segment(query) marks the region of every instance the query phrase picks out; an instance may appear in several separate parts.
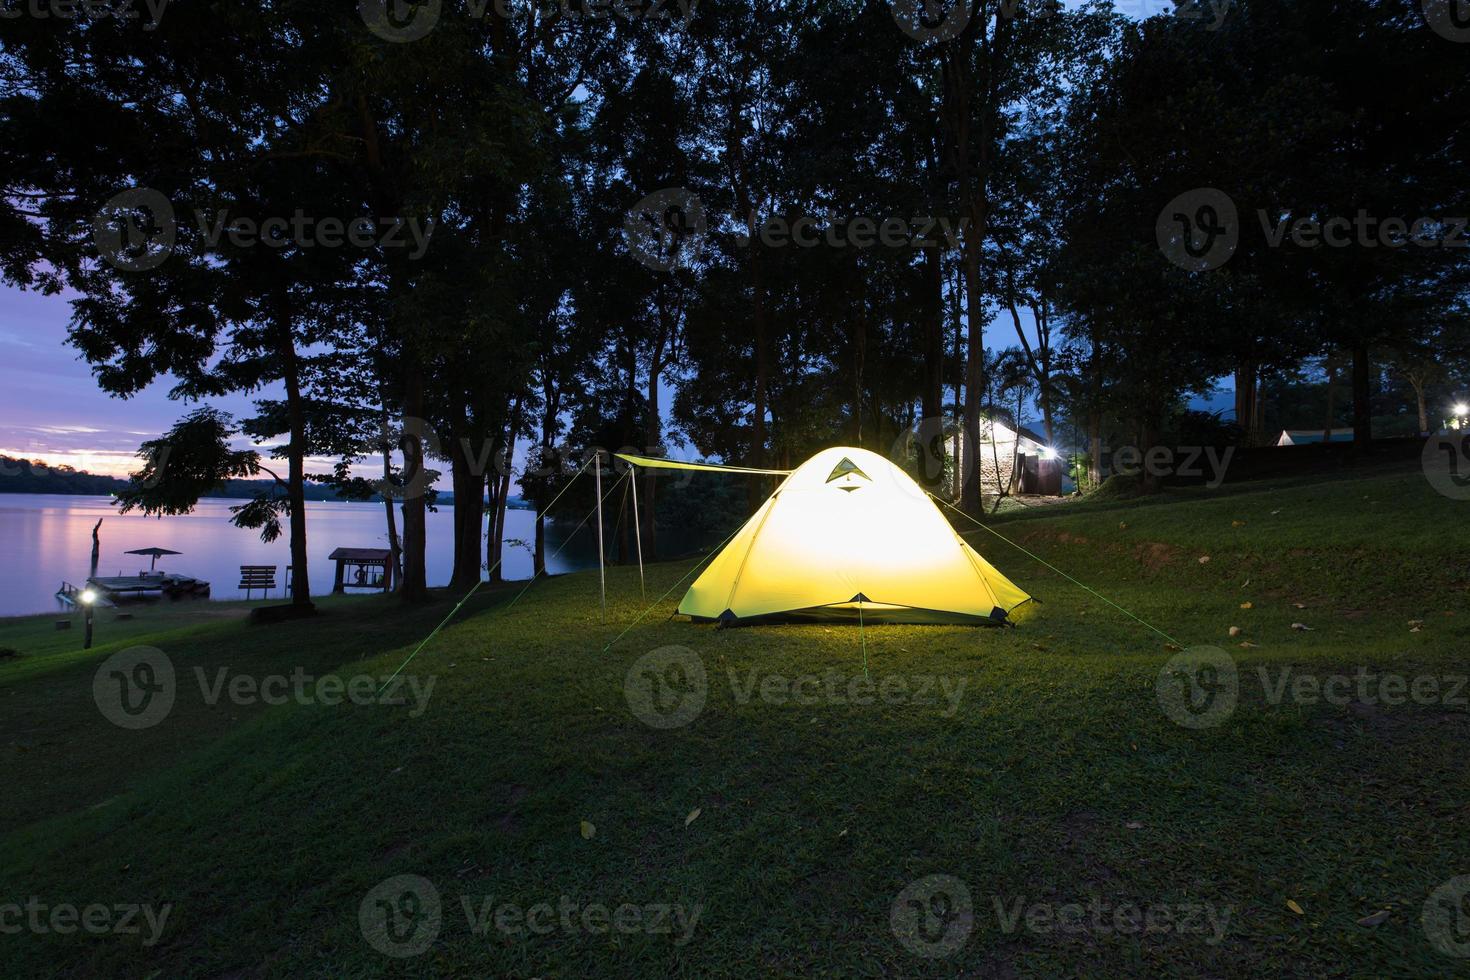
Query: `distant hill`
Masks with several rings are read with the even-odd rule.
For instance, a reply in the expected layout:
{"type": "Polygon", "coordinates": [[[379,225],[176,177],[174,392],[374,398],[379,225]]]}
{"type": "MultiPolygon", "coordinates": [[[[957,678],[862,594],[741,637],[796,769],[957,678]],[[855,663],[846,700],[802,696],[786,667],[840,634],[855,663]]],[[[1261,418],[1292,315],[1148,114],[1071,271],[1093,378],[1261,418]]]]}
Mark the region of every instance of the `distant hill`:
{"type": "MultiPolygon", "coordinates": [[[[58,494],[69,495],[112,495],[126,487],[128,481],[120,478],[93,474],[64,465],[54,466],[37,461],[0,456],[0,493],[58,494]]],[[[231,499],[248,499],[261,489],[273,484],[274,480],[231,480],[207,496],[231,499]]],[[[308,482],[306,486],[307,500],[339,500],[335,491],[323,485],[308,482]]]]}
{"type": "MultiPolygon", "coordinates": [[[[66,466],[53,466],[37,461],[19,459],[0,455],[0,494],[11,493],[105,496],[115,494],[127,486],[128,481],[120,478],[93,474],[66,466]]],[[[262,489],[275,485],[273,480],[231,480],[206,496],[227,499],[249,499],[262,489]]],[[[307,481],[305,489],[306,499],[314,501],[334,501],[342,499],[330,486],[307,481]]],[[[533,509],[531,504],[519,496],[511,496],[506,503],[510,509],[533,509]]],[[[453,506],[454,494],[442,492],[437,495],[436,504],[440,506],[453,506]]]]}

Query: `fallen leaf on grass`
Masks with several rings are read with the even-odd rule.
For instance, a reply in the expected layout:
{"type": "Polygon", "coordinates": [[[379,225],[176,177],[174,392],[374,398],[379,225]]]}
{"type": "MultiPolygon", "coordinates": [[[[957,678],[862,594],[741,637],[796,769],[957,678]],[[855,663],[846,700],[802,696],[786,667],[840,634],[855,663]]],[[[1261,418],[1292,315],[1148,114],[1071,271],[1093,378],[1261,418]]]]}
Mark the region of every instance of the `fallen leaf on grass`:
{"type": "Polygon", "coordinates": [[[1172,643],[1165,643],[1165,649],[1172,652],[1176,652],[1182,650],[1182,647],[1176,644],[1172,643]]]}
{"type": "Polygon", "coordinates": [[[1294,900],[1288,900],[1286,904],[1291,911],[1298,915],[1304,915],[1304,912],[1301,906],[1294,900]]]}
{"type": "Polygon", "coordinates": [[[1126,829],[1137,830],[1143,828],[1143,823],[1136,821],[1130,821],[1125,824],[1126,829]]]}
{"type": "Polygon", "coordinates": [[[1246,522],[1241,520],[1232,520],[1232,526],[1237,528],[1241,527],[1246,526],[1246,522]]]}
{"type": "Polygon", "coordinates": [[[1202,556],[1198,559],[1198,563],[1202,565],[1209,563],[1211,559],[1210,556],[1202,556]]]}
{"type": "Polygon", "coordinates": [[[1291,629],[1297,631],[1313,631],[1314,628],[1298,622],[1291,624],[1291,629]]]}
{"type": "Polygon", "coordinates": [[[1253,643],[1249,641],[1243,641],[1238,645],[1242,648],[1255,648],[1259,645],[1253,643]]]}
{"type": "Polygon", "coordinates": [[[583,839],[590,840],[595,836],[596,830],[595,826],[590,821],[582,820],[580,824],[580,832],[583,839]]]}
{"type": "Polygon", "coordinates": [[[1389,910],[1381,910],[1377,912],[1358,920],[1356,925],[1367,927],[1375,927],[1381,924],[1389,918],[1391,914],[1389,910]]]}
{"type": "Polygon", "coordinates": [[[1306,609],[1307,607],[1305,604],[1298,602],[1297,603],[1293,603],[1294,607],[1298,609],[1306,609]]]}
{"type": "Polygon", "coordinates": [[[1234,637],[1239,636],[1242,631],[1240,627],[1236,626],[1230,626],[1229,629],[1229,636],[1234,637]]]}
{"type": "Polygon", "coordinates": [[[1239,608],[1244,610],[1248,610],[1253,608],[1253,603],[1249,601],[1241,603],[1239,608]]]}
{"type": "Polygon", "coordinates": [[[687,816],[685,822],[685,826],[687,827],[699,817],[702,811],[702,808],[695,807],[687,816]]]}

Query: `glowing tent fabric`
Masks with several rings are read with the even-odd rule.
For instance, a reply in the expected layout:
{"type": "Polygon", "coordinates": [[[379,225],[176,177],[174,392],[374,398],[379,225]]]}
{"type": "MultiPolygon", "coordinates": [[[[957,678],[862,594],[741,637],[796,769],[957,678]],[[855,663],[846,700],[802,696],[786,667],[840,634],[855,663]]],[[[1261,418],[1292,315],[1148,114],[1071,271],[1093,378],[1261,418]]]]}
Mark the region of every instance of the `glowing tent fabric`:
{"type": "Polygon", "coordinates": [[[1001,623],[1030,597],[997,571],[959,536],[919,485],[890,461],[872,452],[854,448],[834,448],[820,452],[794,471],[738,532],[692,585],[677,610],[698,620],[716,620],[731,625],[760,620],[810,618],[912,623],[1001,623]]]}

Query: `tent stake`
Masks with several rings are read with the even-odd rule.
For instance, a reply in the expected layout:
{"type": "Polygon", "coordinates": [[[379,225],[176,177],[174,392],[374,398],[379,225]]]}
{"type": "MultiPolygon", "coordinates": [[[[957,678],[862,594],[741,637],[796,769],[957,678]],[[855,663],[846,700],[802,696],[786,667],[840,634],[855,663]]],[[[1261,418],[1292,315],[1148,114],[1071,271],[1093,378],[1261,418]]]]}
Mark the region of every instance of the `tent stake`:
{"type": "Polygon", "coordinates": [[[643,559],[641,549],[641,531],[638,512],[637,481],[636,468],[629,466],[629,476],[632,492],[632,498],[634,521],[636,550],[640,576],[640,596],[646,601],[646,589],[644,579],[643,559]]]}
{"type": "Polygon", "coordinates": [[[601,480],[600,462],[601,450],[596,450],[595,465],[596,497],[597,533],[601,599],[603,619],[606,619],[606,587],[604,557],[604,549],[601,480]]]}

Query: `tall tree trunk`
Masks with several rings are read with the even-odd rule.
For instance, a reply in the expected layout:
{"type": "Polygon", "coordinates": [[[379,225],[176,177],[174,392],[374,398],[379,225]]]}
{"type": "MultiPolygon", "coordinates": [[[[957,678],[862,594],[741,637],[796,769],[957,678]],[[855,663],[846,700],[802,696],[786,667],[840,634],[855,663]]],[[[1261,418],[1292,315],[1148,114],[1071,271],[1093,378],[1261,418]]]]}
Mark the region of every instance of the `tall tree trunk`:
{"type": "Polygon", "coordinates": [[[1326,397],[1326,411],[1322,441],[1325,445],[1330,442],[1332,431],[1335,427],[1335,411],[1336,381],[1337,367],[1335,358],[1329,356],[1326,361],[1327,376],[1326,397]]]}
{"type": "Polygon", "coordinates": [[[1255,445],[1257,432],[1256,410],[1257,406],[1257,366],[1253,361],[1245,360],[1237,364],[1234,376],[1234,402],[1236,421],[1242,432],[1243,442],[1247,445],[1255,445]]]}
{"type": "MultiPolygon", "coordinates": [[[[951,287],[951,314],[953,326],[953,357],[952,362],[953,380],[953,421],[959,423],[962,412],[965,368],[963,354],[962,273],[956,266],[954,282],[951,287]]],[[[962,490],[964,472],[970,464],[968,459],[964,457],[965,449],[964,431],[962,425],[955,423],[952,454],[954,467],[949,495],[952,503],[959,504],[962,490]]]]}
{"type": "Polygon", "coordinates": [[[1360,343],[1352,348],[1352,384],[1353,408],[1354,453],[1371,453],[1372,434],[1371,429],[1372,408],[1371,403],[1371,362],[1368,348],[1360,343]]]}
{"type": "MultiPolygon", "coordinates": [[[[426,562],[426,485],[422,491],[410,494],[403,502],[404,570],[402,595],[405,602],[421,602],[427,599],[426,562]]],[[[420,434],[424,412],[424,385],[423,368],[414,355],[409,355],[410,361],[406,368],[403,416],[407,432],[403,447],[405,480],[424,483],[423,471],[426,465],[426,451],[420,434]]]]}
{"type": "MultiPolygon", "coordinates": [[[[636,516],[641,528],[641,548],[644,560],[653,562],[657,553],[656,524],[654,513],[656,494],[656,470],[646,469],[642,479],[643,489],[637,501],[639,512],[636,516]]],[[[650,376],[647,399],[648,410],[645,436],[647,444],[644,451],[650,453],[662,452],[661,402],[658,382],[662,369],[650,376]]],[[[636,471],[629,474],[630,482],[639,478],[636,471]]]]}
{"type": "Polygon", "coordinates": [[[450,448],[452,484],[454,496],[454,542],[451,587],[458,591],[469,589],[481,580],[481,531],[484,521],[483,474],[475,472],[477,461],[470,456],[473,450],[468,437],[451,434],[452,444],[450,448]]]}
{"type": "Polygon", "coordinates": [[[1102,449],[1102,419],[1100,410],[1094,405],[1089,408],[1087,417],[1088,435],[1088,479],[1094,488],[1102,483],[1102,469],[1101,465],[1102,449]]]}
{"type": "Polygon", "coordinates": [[[1420,435],[1430,435],[1427,411],[1426,390],[1425,382],[1410,376],[1409,381],[1415,392],[1418,420],[1418,430],[1420,435]]]}
{"type": "Polygon", "coordinates": [[[981,429],[981,404],[985,389],[984,368],[984,319],[982,309],[983,302],[979,276],[979,242],[971,243],[967,235],[963,258],[966,300],[966,313],[968,330],[965,379],[964,428],[969,445],[975,450],[973,466],[968,465],[962,486],[961,509],[975,518],[982,516],[980,448],[983,443],[981,429]]]}
{"type": "Polygon", "coordinates": [[[917,436],[917,472],[920,483],[931,492],[939,491],[945,478],[945,432],[943,422],[944,410],[943,397],[946,313],[944,303],[944,278],[941,260],[937,247],[923,249],[923,292],[919,311],[924,363],[923,383],[920,394],[920,418],[913,430],[917,436]]]}
{"type": "Polygon", "coordinates": [[[288,445],[288,496],[290,511],[290,543],[292,584],[291,589],[292,605],[301,610],[312,610],[308,566],[307,539],[304,482],[304,461],[306,453],[306,423],[300,388],[299,363],[294,344],[287,339],[282,348],[290,441],[288,445]]]}
{"type": "Polygon", "coordinates": [[[855,279],[857,290],[855,314],[852,318],[853,328],[853,387],[852,392],[853,446],[862,447],[864,434],[863,423],[864,382],[865,366],[868,340],[867,319],[867,309],[863,292],[860,270],[855,279]]]}
{"type": "MultiPolygon", "coordinates": [[[[401,588],[403,575],[401,542],[398,534],[394,496],[384,493],[383,498],[386,516],[386,527],[390,553],[389,559],[392,570],[393,591],[401,588]]],[[[383,478],[385,487],[389,485],[392,477],[391,452],[390,448],[386,443],[383,447],[383,478]]],[[[381,418],[384,434],[390,429],[390,417],[386,402],[382,405],[381,418]]]]}

